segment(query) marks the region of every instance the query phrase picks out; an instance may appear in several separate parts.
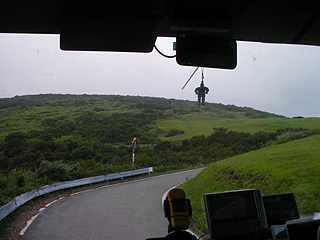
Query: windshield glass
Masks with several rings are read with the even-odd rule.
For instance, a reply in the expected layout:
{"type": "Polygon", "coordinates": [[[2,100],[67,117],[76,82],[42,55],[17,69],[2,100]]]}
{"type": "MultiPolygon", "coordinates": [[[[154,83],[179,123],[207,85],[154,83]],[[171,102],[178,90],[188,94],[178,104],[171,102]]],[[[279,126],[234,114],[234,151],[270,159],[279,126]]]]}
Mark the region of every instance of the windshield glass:
{"type": "Polygon", "coordinates": [[[177,54],[173,48],[175,39],[158,37],[156,45],[161,54],[154,49],[151,53],[98,52],[60,51],[58,35],[15,34],[0,34],[0,206],[20,206],[32,199],[52,191],[64,189],[47,202],[37,202],[36,214],[40,214],[42,205],[47,209],[51,202],[74,193],[73,187],[87,184],[87,188],[103,185],[102,190],[111,183],[121,182],[133,172],[146,176],[189,169],[177,177],[173,174],[155,182],[151,181],[131,186],[124,184],[118,188],[110,188],[100,195],[100,191],[62,200],[60,205],[68,206],[59,212],[53,208],[48,219],[55,224],[45,223],[47,231],[36,227],[42,224],[34,224],[35,230],[22,229],[31,217],[36,216],[33,212],[20,222],[15,234],[26,235],[26,239],[42,238],[41,232],[48,235],[66,234],[70,240],[79,236],[88,239],[96,233],[97,239],[124,238],[135,231],[133,239],[166,236],[168,222],[164,219],[159,199],[171,187],[186,181],[182,186],[191,201],[195,216],[192,220],[202,233],[208,232],[204,214],[203,195],[207,193],[241,189],[260,189],[263,195],[291,192],[295,194],[301,215],[319,211],[319,164],[320,70],[319,66],[320,48],[313,46],[237,42],[237,67],[233,70],[179,66],[175,58],[163,57],[177,54]],[[110,225],[114,232],[101,230],[110,225]],[[70,214],[79,221],[69,221],[70,214]],[[145,227],[144,231],[138,230],[142,223],[145,227]],[[68,231],[80,227],[82,231],[68,231]],[[78,185],[71,185],[80,181],[86,182],[78,185]],[[203,168],[207,168],[200,175],[196,176],[203,168]],[[114,217],[106,218],[111,212],[114,217]]]}
{"type": "MultiPolygon", "coordinates": [[[[21,95],[53,93],[68,94],[111,94],[160,97],[190,100],[197,100],[193,90],[201,84],[201,71],[197,72],[184,90],[180,90],[195,69],[191,67],[179,66],[174,59],[163,58],[155,49],[152,53],[77,52],[73,51],[61,51],[59,47],[59,35],[32,35],[0,34],[0,50],[2,54],[0,68],[1,76],[0,97],[5,98],[21,95]]],[[[319,74],[318,61],[320,53],[320,49],[315,46],[252,43],[248,42],[238,42],[238,64],[236,70],[204,69],[204,80],[210,91],[206,98],[206,102],[228,104],[233,104],[237,106],[245,106],[289,117],[297,116],[312,117],[319,116],[320,95],[318,94],[320,86],[318,79],[319,74]]],[[[156,44],[161,52],[168,55],[174,55],[173,44],[174,38],[158,38],[156,44]]]]}

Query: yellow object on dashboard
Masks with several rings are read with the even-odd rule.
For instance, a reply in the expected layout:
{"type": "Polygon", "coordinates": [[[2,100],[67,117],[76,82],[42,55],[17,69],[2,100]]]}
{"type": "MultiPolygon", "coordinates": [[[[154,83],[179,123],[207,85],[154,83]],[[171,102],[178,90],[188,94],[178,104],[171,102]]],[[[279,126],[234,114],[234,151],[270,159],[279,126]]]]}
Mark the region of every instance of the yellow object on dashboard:
{"type": "Polygon", "coordinates": [[[184,190],[183,190],[179,188],[174,188],[169,191],[167,195],[167,212],[166,216],[174,229],[178,229],[182,230],[190,228],[189,227],[189,222],[190,222],[189,218],[191,214],[191,209],[190,200],[186,198],[184,190]]]}

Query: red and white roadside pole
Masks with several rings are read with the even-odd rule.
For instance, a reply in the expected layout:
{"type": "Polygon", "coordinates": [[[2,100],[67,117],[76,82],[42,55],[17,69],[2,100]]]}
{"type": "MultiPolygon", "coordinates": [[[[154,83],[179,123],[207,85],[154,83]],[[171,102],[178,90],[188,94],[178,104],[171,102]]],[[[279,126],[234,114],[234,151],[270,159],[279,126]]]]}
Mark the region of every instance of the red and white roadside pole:
{"type": "Polygon", "coordinates": [[[134,168],[135,155],[133,154],[135,154],[135,150],[137,147],[139,141],[138,138],[134,138],[132,142],[132,168],[134,168]]]}
{"type": "Polygon", "coordinates": [[[132,152],[132,168],[134,168],[134,153],[135,149],[133,147],[132,152]]]}

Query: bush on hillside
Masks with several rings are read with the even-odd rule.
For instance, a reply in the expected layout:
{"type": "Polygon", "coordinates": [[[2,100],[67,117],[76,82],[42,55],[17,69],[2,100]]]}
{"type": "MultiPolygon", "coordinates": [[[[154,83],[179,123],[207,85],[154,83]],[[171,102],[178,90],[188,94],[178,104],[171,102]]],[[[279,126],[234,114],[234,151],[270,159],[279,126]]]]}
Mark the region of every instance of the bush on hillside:
{"type": "Polygon", "coordinates": [[[289,132],[285,133],[281,134],[283,135],[278,136],[277,141],[278,139],[278,143],[283,143],[303,138],[308,137],[308,135],[304,132],[289,132]]]}
{"type": "Polygon", "coordinates": [[[181,130],[172,129],[166,133],[165,136],[165,137],[169,137],[179,135],[184,134],[184,132],[185,131],[181,130]]]}

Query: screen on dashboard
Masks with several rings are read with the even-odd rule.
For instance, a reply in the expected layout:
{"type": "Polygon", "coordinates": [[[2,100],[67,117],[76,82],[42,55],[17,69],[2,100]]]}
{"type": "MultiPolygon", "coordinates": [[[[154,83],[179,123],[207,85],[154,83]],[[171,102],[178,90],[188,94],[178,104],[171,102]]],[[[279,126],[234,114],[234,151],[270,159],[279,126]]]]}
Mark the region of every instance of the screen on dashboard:
{"type": "Polygon", "coordinates": [[[260,190],[249,189],[247,190],[239,190],[217,193],[210,193],[204,195],[205,206],[210,234],[212,239],[221,239],[232,236],[251,234],[265,229],[268,227],[263,204],[260,190]]]}
{"type": "Polygon", "coordinates": [[[227,222],[247,220],[254,219],[258,219],[258,214],[254,195],[251,193],[242,193],[240,194],[236,194],[231,196],[225,195],[217,196],[217,195],[207,198],[209,209],[209,213],[212,222],[227,222]]]}
{"type": "Polygon", "coordinates": [[[299,218],[299,214],[294,196],[292,193],[288,193],[290,194],[281,194],[277,195],[263,196],[263,201],[265,209],[266,214],[268,221],[281,220],[290,220],[299,218]]]}

